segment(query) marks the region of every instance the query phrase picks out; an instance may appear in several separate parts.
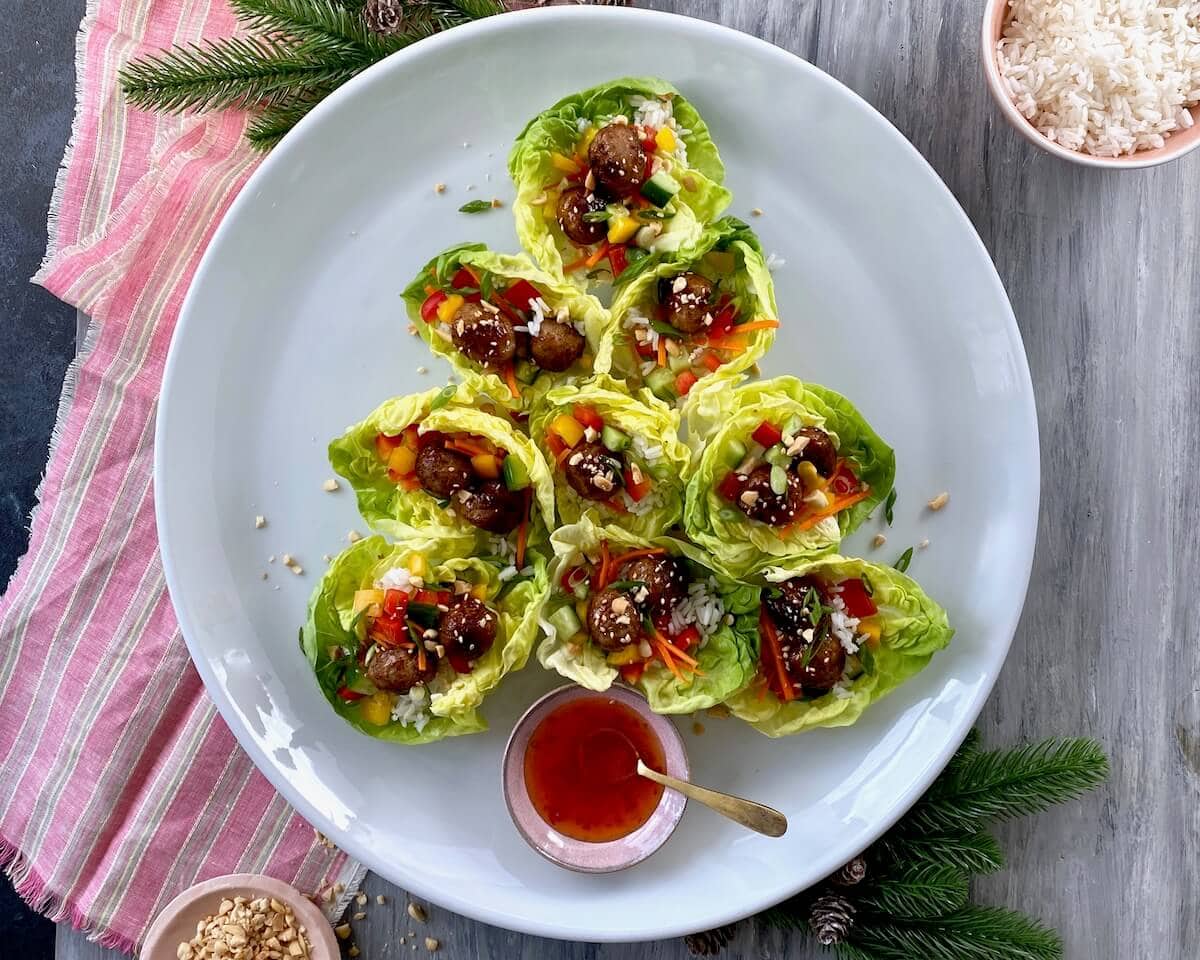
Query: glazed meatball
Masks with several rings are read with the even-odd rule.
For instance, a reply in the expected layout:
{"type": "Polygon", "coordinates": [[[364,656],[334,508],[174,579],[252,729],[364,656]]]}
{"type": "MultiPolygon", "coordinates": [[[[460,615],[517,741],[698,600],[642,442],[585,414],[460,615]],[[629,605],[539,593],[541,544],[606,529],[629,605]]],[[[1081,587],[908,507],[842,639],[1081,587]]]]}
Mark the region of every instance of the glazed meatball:
{"type": "Polygon", "coordinates": [[[824,601],[823,584],[814,577],[802,576],[792,578],[776,585],[765,593],[763,602],[770,617],[781,631],[797,635],[814,626],[806,602],[810,590],[815,590],[817,598],[824,601]]]}
{"type": "Polygon", "coordinates": [[[451,332],[453,343],[460,352],[473,361],[489,369],[499,369],[512,360],[516,350],[516,336],[513,323],[489,305],[478,303],[465,303],[455,314],[451,323],[451,332]]]}
{"type": "Polygon", "coordinates": [[[774,526],[784,526],[793,521],[801,510],[804,493],[803,483],[793,472],[787,471],[787,488],[784,494],[775,494],[770,483],[771,466],[762,463],[743,479],[735,504],[748,518],[774,526]]]}
{"type": "Polygon", "coordinates": [[[531,338],[527,331],[514,329],[515,335],[515,357],[519,359],[528,359],[532,356],[531,338]]]}
{"type": "Polygon", "coordinates": [[[619,650],[631,644],[640,643],[644,637],[640,614],[630,597],[621,591],[608,588],[592,595],[588,605],[587,618],[587,628],[592,641],[602,649],[610,652],[619,650]]]}
{"type": "Polygon", "coordinates": [[[824,635],[810,644],[790,636],[781,641],[786,649],[784,656],[785,666],[790,677],[799,683],[807,694],[819,694],[829,691],[841,678],[845,668],[846,654],[844,648],[832,634],[826,631],[824,635]]]}
{"type": "Polygon", "coordinates": [[[596,182],[611,194],[620,197],[628,196],[637,192],[646,179],[647,157],[636,130],[631,125],[610,123],[598,130],[589,147],[588,154],[589,163],[596,182]]]}
{"type": "Polygon", "coordinates": [[[616,494],[622,488],[624,463],[621,454],[612,452],[599,443],[591,442],[577,445],[564,462],[566,478],[573,490],[583,498],[600,501],[607,500],[616,494]]]}
{"type": "Polygon", "coordinates": [[[617,574],[619,580],[639,581],[645,584],[645,596],[640,588],[633,590],[633,596],[639,607],[653,615],[668,614],[687,594],[688,576],[685,566],[678,558],[660,555],[637,558],[622,565],[617,574]]]}
{"type": "Polygon", "coordinates": [[[670,278],[661,278],[658,283],[659,302],[665,309],[667,323],[684,333],[695,333],[704,329],[706,325],[711,325],[711,304],[713,293],[713,285],[708,279],[698,274],[689,272],[670,278]]]}
{"type": "Polygon", "coordinates": [[[455,598],[440,619],[438,628],[439,639],[450,656],[460,656],[471,662],[485,655],[495,642],[499,621],[496,613],[479,599],[465,593],[455,598]]]}
{"type": "Polygon", "coordinates": [[[367,677],[378,689],[403,693],[407,693],[415,686],[429,682],[437,675],[438,659],[432,651],[425,651],[425,670],[420,669],[417,652],[394,647],[378,647],[366,668],[367,677]]]}
{"type": "Polygon", "coordinates": [[[824,478],[829,478],[836,471],[837,457],[837,451],[833,441],[829,434],[819,428],[813,427],[803,427],[795,433],[796,439],[804,437],[809,441],[799,455],[799,460],[811,462],[819,474],[824,478]]]}
{"type": "Polygon", "coordinates": [[[569,323],[546,319],[540,325],[537,335],[531,338],[531,352],[534,360],[540,368],[553,372],[561,372],[569,369],[582,354],[585,346],[585,338],[569,323]]]}
{"type": "Polygon", "coordinates": [[[462,454],[439,446],[429,445],[420,450],[416,459],[416,473],[421,486],[430,494],[439,498],[448,498],[458,491],[470,487],[474,480],[474,473],[469,458],[462,454]]]}
{"type": "Polygon", "coordinates": [[[524,509],[524,499],[521,493],[510,491],[501,480],[486,480],[476,490],[460,493],[457,513],[474,526],[492,533],[508,534],[519,526],[524,509]]]}
{"type": "Polygon", "coordinates": [[[585,246],[599,242],[607,236],[607,225],[602,221],[593,222],[584,219],[586,214],[603,210],[607,204],[599,197],[581,185],[565,189],[560,196],[557,208],[557,215],[560,227],[569,239],[576,244],[585,246]]]}

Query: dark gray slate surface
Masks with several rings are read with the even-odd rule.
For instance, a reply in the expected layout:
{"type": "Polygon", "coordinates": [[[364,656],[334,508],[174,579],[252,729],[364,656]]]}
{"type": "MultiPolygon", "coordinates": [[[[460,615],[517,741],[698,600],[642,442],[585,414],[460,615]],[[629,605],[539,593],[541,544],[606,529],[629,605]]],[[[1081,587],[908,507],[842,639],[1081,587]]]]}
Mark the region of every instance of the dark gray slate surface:
{"type": "MultiPolygon", "coordinates": [[[[50,4],[23,0],[6,0],[0,26],[0,139],[4,144],[4,157],[0,164],[0,585],[7,582],[26,546],[28,516],[44,464],[64,371],[75,350],[75,312],[27,281],[38,267],[45,245],[45,222],[55,175],[69,133],[73,110],[74,38],[84,7],[82,0],[57,0],[50,4]]],[[[54,925],[28,911],[12,891],[6,879],[0,879],[0,953],[35,960],[53,956],[54,925]]]]}

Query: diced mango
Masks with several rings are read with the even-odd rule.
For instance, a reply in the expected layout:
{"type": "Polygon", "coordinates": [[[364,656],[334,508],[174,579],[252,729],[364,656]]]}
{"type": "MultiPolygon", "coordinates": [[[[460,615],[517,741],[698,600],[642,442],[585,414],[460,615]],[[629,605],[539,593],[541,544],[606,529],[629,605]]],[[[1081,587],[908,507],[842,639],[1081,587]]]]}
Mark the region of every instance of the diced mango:
{"type": "Polygon", "coordinates": [[[541,207],[543,219],[548,222],[552,222],[557,219],[558,194],[548,194],[546,202],[541,207]]]}
{"type": "Polygon", "coordinates": [[[658,147],[665,152],[673,152],[676,147],[676,139],[673,131],[668,127],[662,127],[656,133],[655,140],[658,147]]]}
{"type": "Polygon", "coordinates": [[[402,476],[414,473],[417,454],[415,450],[408,446],[401,446],[394,449],[389,456],[387,463],[388,469],[402,476]]]}
{"type": "Polygon", "coordinates": [[[867,636],[868,640],[868,645],[873,649],[878,648],[881,639],[882,627],[879,619],[875,618],[861,620],[857,628],[858,632],[867,636]]]}
{"type": "Polygon", "coordinates": [[[561,414],[551,422],[549,430],[561,438],[568,447],[574,447],[582,440],[584,433],[584,427],[578,420],[567,414],[561,414]]]}
{"type": "Polygon", "coordinates": [[[551,163],[557,169],[567,174],[574,174],[579,172],[580,167],[574,159],[566,156],[558,152],[551,153],[551,163]]]}
{"type": "Polygon", "coordinates": [[[471,459],[472,465],[477,474],[486,479],[495,479],[499,477],[500,473],[500,461],[494,454],[488,453],[475,455],[471,459]]]}
{"type": "Polygon", "coordinates": [[[391,720],[391,714],[394,704],[393,694],[384,691],[380,691],[360,701],[360,713],[363,720],[371,725],[380,726],[388,724],[391,720]]]}
{"type": "Polygon", "coordinates": [[[487,599],[488,587],[486,583],[479,583],[471,586],[470,594],[476,599],[483,601],[487,599]]]}
{"type": "Polygon", "coordinates": [[[826,481],[821,477],[816,468],[810,461],[801,461],[795,470],[807,491],[821,489],[826,485],[826,481]]]}
{"type": "Polygon", "coordinates": [[[599,128],[594,125],[590,125],[584,132],[577,146],[577,153],[582,156],[586,156],[591,144],[595,137],[599,128]]]}
{"type": "Polygon", "coordinates": [[[411,576],[415,576],[424,577],[428,576],[428,564],[425,557],[421,554],[415,553],[409,557],[407,565],[411,576]]]}
{"type": "Polygon", "coordinates": [[[641,656],[638,644],[631,644],[621,649],[608,654],[606,658],[607,663],[611,666],[623,666],[640,660],[641,656]]]}
{"type": "Polygon", "coordinates": [[[613,244],[620,244],[625,243],[631,239],[641,226],[639,220],[627,215],[619,215],[610,219],[607,236],[608,241],[613,244]]]}
{"type": "Polygon", "coordinates": [[[450,322],[459,309],[465,302],[463,296],[456,294],[451,294],[447,299],[440,304],[437,309],[437,313],[438,319],[442,322],[450,322]]]}
{"type": "Polygon", "coordinates": [[[364,589],[355,591],[352,610],[355,615],[365,609],[369,610],[372,606],[382,604],[384,597],[384,591],[376,589],[364,589]]]}

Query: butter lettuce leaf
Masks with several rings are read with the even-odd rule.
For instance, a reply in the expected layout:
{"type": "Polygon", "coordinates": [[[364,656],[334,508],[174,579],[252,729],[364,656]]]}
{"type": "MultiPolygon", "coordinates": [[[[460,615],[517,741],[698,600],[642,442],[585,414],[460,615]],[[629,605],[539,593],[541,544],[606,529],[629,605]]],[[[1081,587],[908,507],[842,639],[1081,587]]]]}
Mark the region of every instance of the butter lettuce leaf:
{"type": "MultiPolygon", "coordinates": [[[[733,623],[724,623],[710,634],[698,652],[691,651],[698,661],[700,673],[679,680],[659,659],[652,660],[634,685],[644,693],[653,711],[664,714],[690,713],[724,701],[751,681],[757,669],[758,649],[757,620],[760,588],[728,579],[714,570],[709,557],[693,545],[667,535],[645,539],[615,526],[600,526],[591,515],[585,515],[579,522],[556,530],[551,539],[555,557],[550,579],[552,587],[547,609],[577,602],[562,586],[563,574],[586,559],[595,561],[605,540],[613,553],[657,546],[684,560],[694,579],[707,581],[709,594],[719,599],[733,623]]],[[[542,618],[543,639],[536,652],[540,664],[590,689],[604,691],[621,678],[618,670],[608,664],[604,651],[587,640],[586,635],[561,636],[553,618],[542,618]]]]}
{"type": "Polygon", "coordinates": [[[398,539],[413,538],[451,541],[460,550],[471,550],[474,545],[492,543],[498,538],[451,514],[437,499],[422,489],[408,491],[388,478],[387,468],[376,452],[375,441],[377,434],[398,435],[411,424],[446,433],[465,432],[484,436],[519,460],[529,475],[533,491],[531,543],[544,543],[554,524],[554,490],[550,470],[536,446],[505,417],[479,408],[488,404],[469,383],[389,400],[329,444],[328,453],[332,468],[350,484],[355,493],[360,514],[372,529],[398,539]]]}
{"type": "Polygon", "coordinates": [[[732,576],[741,577],[782,557],[812,558],[835,550],[843,537],[856,529],[891,489],[895,472],[894,453],[846,398],[829,389],[785,376],[735,387],[725,381],[715,381],[692,390],[684,407],[688,441],[694,452],[688,483],[684,525],[691,538],[711,552],[720,566],[732,576]],[[751,433],[766,419],[778,425],[797,415],[805,425],[819,427],[832,435],[842,457],[871,491],[867,497],[806,529],[782,530],[750,519],[720,495],[716,487],[735,464],[738,446],[748,445],[751,433]]]}
{"type": "Polygon", "coordinates": [[[448,248],[429,261],[403,292],[409,319],[435,355],[444,357],[474,390],[494,403],[515,410],[529,410],[554,386],[584,379],[596,373],[607,373],[611,366],[611,315],[596,297],[581,292],[577,287],[541,270],[525,254],[509,255],[493,252],[482,243],[465,243],[448,248]],[[520,281],[532,283],[553,314],[565,306],[574,322],[581,325],[586,344],[583,356],[572,368],[559,373],[531,368],[532,382],[518,382],[520,395],[515,397],[502,377],[467,358],[455,346],[450,338],[449,325],[434,318],[431,324],[422,317],[421,308],[433,290],[451,294],[457,289],[452,285],[456,272],[465,267],[479,279],[481,285],[470,289],[494,304],[510,286],[520,281]]]}
{"type": "Polygon", "coordinates": [[[679,414],[644,389],[632,392],[622,383],[604,375],[579,386],[564,386],[551,390],[529,420],[530,434],[551,467],[559,519],[564,524],[576,523],[587,511],[593,513],[600,524],[618,524],[631,533],[645,537],[656,536],[678,522],[683,513],[683,475],[689,464],[689,450],[678,438],[679,414]],[[558,416],[571,414],[575,404],[583,404],[595,410],[606,424],[623,432],[630,440],[630,447],[625,453],[626,463],[636,463],[643,474],[652,480],[652,488],[640,503],[634,503],[624,491],[614,494],[624,505],[624,511],[605,503],[581,498],[569,485],[548,443],[547,430],[558,416]]]}
{"type": "MultiPolygon", "coordinates": [[[[698,243],[685,249],[646,257],[627,269],[616,282],[612,313],[614,336],[612,363],[614,376],[623,377],[635,387],[646,382],[642,370],[646,360],[635,351],[634,329],[649,328],[678,342],[690,353],[708,342],[703,336],[663,330],[661,322],[653,326],[659,302],[657,288],[659,279],[676,277],[685,272],[700,274],[712,282],[718,303],[727,297],[737,309],[737,325],[779,321],[773,282],[758,239],[749,226],[733,217],[725,217],[705,230],[698,243]]],[[[742,334],[735,325],[727,336],[718,338],[711,351],[723,362],[715,372],[695,360],[689,367],[703,385],[714,379],[734,377],[758,363],[774,343],[775,329],[758,329],[742,334]]],[[[677,392],[673,382],[659,386],[658,394],[669,403],[676,399],[677,392]]]]}
{"type": "MultiPolygon", "coordinates": [[[[549,273],[563,274],[564,265],[578,259],[581,251],[564,236],[556,221],[557,186],[564,177],[564,170],[555,164],[555,156],[571,159],[588,127],[602,126],[617,115],[633,121],[643,100],[670,105],[684,149],[682,154],[676,150],[667,158],[669,173],[681,186],[681,190],[667,205],[663,231],[651,248],[657,251],[673,250],[696,243],[705,224],[718,216],[728,205],[732,196],[723,186],[724,168],[706,124],[693,105],[669,83],[658,78],[628,78],[615,80],[566,97],[530,121],[515,141],[507,162],[518,194],[512,207],[521,244],[549,273]]],[[[582,287],[589,282],[586,271],[574,271],[568,279],[582,287]]]]}
{"type": "Polygon", "coordinates": [[[858,559],[831,555],[812,561],[790,560],[762,571],[768,584],[807,574],[816,575],[833,582],[865,577],[871,586],[881,628],[880,644],[863,661],[863,671],[857,678],[841,683],[843,697],[835,690],[814,699],[784,703],[771,692],[752,686],[726,702],[732,713],[768,736],[779,737],[818,727],[846,726],[855,722],[865,709],[928,665],[935,653],[948,645],[954,633],[943,609],[911,578],[893,568],[858,559]]]}

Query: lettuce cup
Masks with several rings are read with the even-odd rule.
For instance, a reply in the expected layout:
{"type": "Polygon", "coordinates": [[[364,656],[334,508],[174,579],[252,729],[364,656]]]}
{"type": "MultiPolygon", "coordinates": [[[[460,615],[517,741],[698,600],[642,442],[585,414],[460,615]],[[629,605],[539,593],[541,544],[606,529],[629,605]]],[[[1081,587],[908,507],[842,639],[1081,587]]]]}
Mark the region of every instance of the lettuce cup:
{"type": "Polygon", "coordinates": [[[550,465],[559,519],[564,524],[576,523],[585,513],[593,513],[601,524],[616,523],[638,536],[654,537],[678,522],[683,512],[683,473],[689,462],[688,448],[678,439],[679,415],[644,389],[632,397],[622,383],[601,376],[579,388],[563,387],[551,390],[529,421],[530,433],[550,465]]]}
{"type": "Polygon", "coordinates": [[[738,374],[752,367],[772,346],[779,323],[772,281],[757,237],[747,225],[728,216],[707,229],[697,246],[645,259],[622,274],[612,312],[616,332],[613,353],[614,372],[635,386],[646,385],[665,402],[674,402],[712,374],[738,374]]]}
{"type": "Polygon", "coordinates": [[[692,540],[710,551],[730,576],[742,577],[782,556],[810,558],[833,551],[844,536],[856,528],[891,489],[895,473],[894,453],[847,400],[831,390],[787,376],[731,388],[718,382],[690,394],[685,412],[694,459],[687,487],[685,527],[692,540]]]}
{"type": "Polygon", "coordinates": [[[518,193],[513,208],[520,243],[544,268],[582,287],[620,275],[628,266],[648,254],[679,249],[697,242],[705,224],[718,217],[732,197],[721,185],[725,171],[705,123],[692,105],[668,82],[653,78],[624,78],[569,96],[534,118],[517,138],[507,163],[518,193]]]}
{"type": "Polygon", "coordinates": [[[512,409],[528,409],[555,384],[608,371],[611,360],[610,315],[597,299],[539,270],[527,257],[496,254],[480,243],[451,246],[429,262],[403,293],[413,325],[435,354],[442,356],[480,392],[512,409]]]}
{"type": "Polygon", "coordinates": [[[329,445],[329,459],[335,471],[349,482],[356,494],[359,511],[371,528],[397,539],[418,538],[452,541],[464,550],[475,544],[486,544],[490,552],[512,556],[519,567],[529,544],[544,543],[554,521],[554,492],[549,468],[533,442],[515,429],[509,420],[474,406],[480,398],[468,384],[389,400],[329,445]]]}
{"type": "Polygon", "coordinates": [[[510,672],[524,667],[537,636],[539,619],[549,585],[546,558],[532,550],[521,568],[502,558],[457,550],[451,542],[422,541],[390,545],[379,535],[355,543],[335,559],[310,600],[308,618],[300,636],[302,650],[315,671],[320,688],[337,713],[362,732],[381,739],[414,745],[487,729],[477,709],[484,698],[510,672]]]}
{"type": "Polygon", "coordinates": [[[915,581],[895,569],[859,559],[830,555],[811,562],[792,561],[764,570],[765,587],[759,614],[759,669],[751,685],[727,702],[731,712],[770,737],[784,736],[816,727],[846,726],[855,722],[866,708],[925,667],[936,652],[946,646],[953,635],[945,611],[925,594],[915,581]]]}
{"type": "Polygon", "coordinates": [[[536,653],[541,664],[590,689],[604,691],[619,679],[642,690],[654,712],[686,713],[716,705],[747,685],[756,674],[758,587],[733,582],[712,570],[701,550],[672,537],[642,538],[615,527],[602,527],[586,516],[579,523],[558,529],[551,537],[556,556],[551,577],[552,588],[542,625],[545,636],[536,653]]]}

